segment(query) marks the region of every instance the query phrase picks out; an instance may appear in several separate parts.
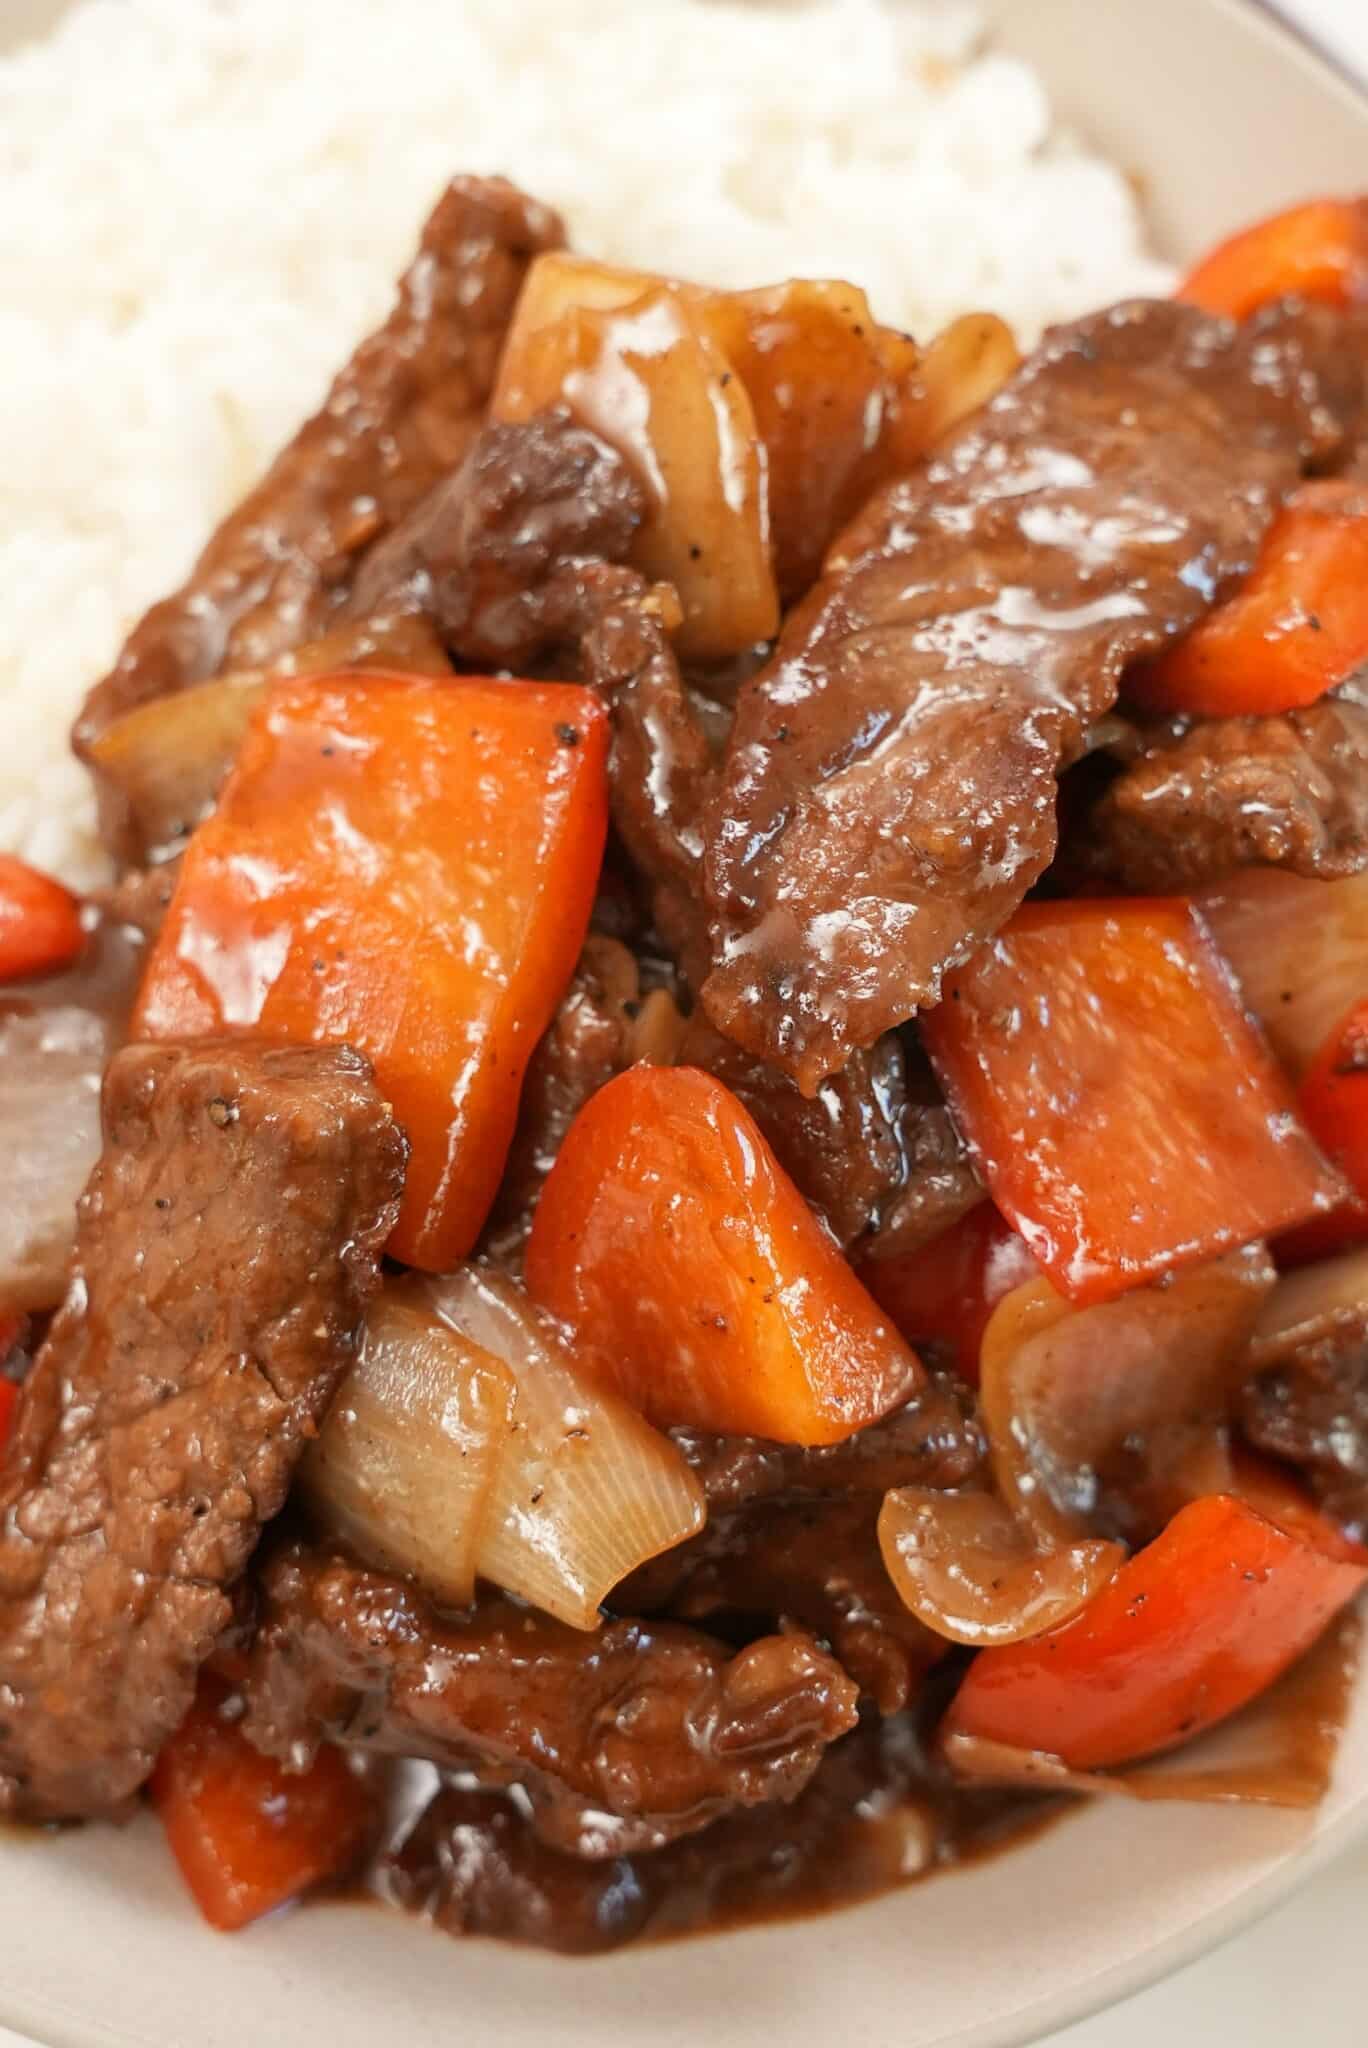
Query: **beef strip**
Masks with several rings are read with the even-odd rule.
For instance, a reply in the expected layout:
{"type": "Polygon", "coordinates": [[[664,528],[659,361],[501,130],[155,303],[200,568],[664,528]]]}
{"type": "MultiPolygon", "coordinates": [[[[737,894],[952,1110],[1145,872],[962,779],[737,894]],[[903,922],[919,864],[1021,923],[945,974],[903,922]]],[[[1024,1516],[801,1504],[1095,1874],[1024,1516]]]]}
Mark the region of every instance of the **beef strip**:
{"type": "Polygon", "coordinates": [[[706,938],[698,900],[702,843],[696,822],[716,774],[713,756],[697,706],[687,692],[669,637],[681,619],[676,594],[622,565],[644,513],[644,492],[624,459],[560,407],[520,424],[490,424],[477,436],[458,471],[435,487],[363,564],[348,603],[360,613],[416,607],[434,619],[457,660],[521,672],[578,676],[608,699],[615,719],[610,779],[615,830],[652,891],[655,923],[686,972],[706,966],[706,938]]]}
{"type": "Polygon", "coordinates": [[[587,1863],[544,1842],[514,1797],[458,1785],[444,1786],[379,1868],[377,1886],[391,1901],[423,1914],[448,1933],[491,1936],[576,1953],[603,1952],[643,1935],[671,1934],[794,1906],[832,1905],[879,1893],[934,1864],[942,1845],[992,1831],[1002,1800],[976,1793],[949,1795],[923,1761],[915,1732],[906,1718],[865,1725],[830,1749],[815,1776],[793,1804],[738,1813],[653,1854],[587,1863]]]}
{"type": "Polygon", "coordinates": [[[901,1602],[884,1565],[876,1533],[882,1495],[870,1493],[782,1504],[767,1503],[713,1519],[697,1537],[640,1569],[617,1593],[625,1608],[735,1629],[737,1623],[765,1629],[802,1626],[828,1645],[860,1690],[886,1715],[902,1710],[913,1699],[926,1672],[946,1653],[946,1642],[926,1629],[901,1602]]]}
{"type": "Polygon", "coordinates": [[[524,1080],[516,1129],[490,1223],[485,1249],[504,1262],[517,1256],[524,1245],[539,1192],[573,1120],[590,1097],[635,1059],[635,1025],[640,1012],[640,979],[634,955],[617,940],[591,933],[551,1024],[532,1054],[524,1080]]]}
{"type": "Polygon", "coordinates": [[[1359,1320],[1354,1326],[1311,1333],[1283,1361],[1251,1380],[1242,1400],[1241,1419],[1244,1432],[1257,1448],[1298,1466],[1325,1508],[1359,1541],[1368,1541],[1368,1332],[1359,1320]]]}
{"type": "Polygon", "coordinates": [[[325,632],[346,596],[362,552],[395,525],[464,455],[483,417],[511,313],[532,256],[564,241],[558,217],[500,179],[457,178],[449,185],[424,228],[417,256],[400,282],[396,307],[384,325],[361,345],[333,386],[323,408],[304,425],[249,496],[213,535],[181,590],[152,609],[134,630],[110,674],[91,691],[75,730],[78,752],[123,711],[224,670],[267,667],[282,653],[325,632]]]}
{"type": "Polygon", "coordinates": [[[977,1471],[986,1452],[968,1388],[956,1374],[933,1374],[907,1404],[841,1442],[809,1449],[759,1438],[720,1436],[680,1427],[670,1434],[702,1482],[712,1516],[762,1501],[800,1501],[834,1494],[881,1495],[890,1488],[913,1484],[944,1488],[959,1487],[977,1471]]]}
{"type": "Polygon", "coordinates": [[[601,692],[613,709],[614,740],[610,771],[614,825],[623,845],[650,888],[654,923],[690,987],[697,989],[706,970],[707,938],[701,895],[703,843],[699,821],[716,780],[716,764],[705,726],[687,692],[668,634],[679,624],[677,600],[669,589],[649,586],[633,571],[602,564],[583,573],[576,597],[584,624],[579,653],[583,680],[601,692]]]}
{"type": "Polygon", "coordinates": [[[1323,401],[1339,430],[1339,437],[1313,467],[1351,475],[1363,475],[1368,447],[1368,307],[1357,305],[1346,308],[1293,295],[1269,303],[1251,317],[1248,328],[1256,337],[1291,343],[1314,369],[1323,401]]]}
{"type": "Polygon", "coordinates": [[[594,561],[619,562],[625,556],[645,513],[645,493],[622,458],[589,431],[575,424],[567,408],[557,408],[522,425],[490,424],[477,435],[459,469],[437,485],[363,561],[347,609],[362,618],[381,608],[418,610],[432,617],[458,658],[470,664],[523,669],[555,643],[577,636],[576,564],[594,561]]]}
{"type": "MultiPolygon", "coordinates": [[[[906,1256],[942,1234],[983,1200],[984,1191],[913,1026],[900,1033],[905,1096],[899,1117],[905,1172],[900,1189],[881,1207],[873,1233],[860,1247],[862,1257],[877,1260],[906,1256]]],[[[850,1064],[857,1067],[860,1055],[854,1055],[850,1064]]]]}
{"type": "Polygon", "coordinates": [[[228,1589],[247,1561],[262,1524],[281,1508],[295,1463],[354,1355],[363,1311],[402,1192],[405,1145],[362,1060],[348,1049],[280,1049],[246,1041],[129,1046],[112,1059],[103,1089],[104,1152],[81,1199],[71,1288],[24,1390],[0,1492],[0,1810],[50,1820],[111,1812],[139,1786],[190,1703],[198,1668],[231,1616],[228,1589]]]}
{"type": "Polygon", "coordinates": [[[1331,696],[1300,710],[1269,716],[1205,720],[1184,728],[1164,725],[1125,766],[1071,836],[1067,856],[1071,871],[1143,894],[1177,892],[1214,882],[1248,865],[1278,866],[1303,876],[1333,880],[1368,867],[1368,706],[1349,696],[1331,696]]]}
{"type": "Polygon", "coordinates": [[[587,1635],[506,1599],[489,1596],[463,1617],[439,1618],[413,1587],[325,1552],[296,1547],[271,1560],[261,1577],[262,1612],[246,1680],[245,1732],[265,1752],[301,1768],[325,1737],[460,1769],[478,1766],[483,1782],[503,1778],[523,1785],[544,1835],[580,1855],[603,1856],[658,1844],[701,1827],[733,1807],[793,1798],[811,1776],[824,1749],[855,1722],[855,1688],[833,1660],[801,1633],[758,1641],[736,1656],[707,1636],[670,1624],[620,1620],[587,1635]]]}
{"type": "Polygon", "coordinates": [[[785,1066],[808,1091],[887,1029],[938,999],[943,972],[1002,924],[1055,852],[1055,777],[1114,699],[1123,667],[1189,626],[1249,567],[1281,492],[1337,439],[1300,345],[1293,336],[1254,336],[1174,302],[1135,302],[1054,331],[1005,388],[919,471],[884,490],[830,553],[824,578],[788,622],[773,660],[742,688],[725,769],[704,820],[713,966],[702,999],[717,1026],[750,1050],[785,1066]]]}
{"type": "Polygon", "coordinates": [[[661,935],[683,960],[706,958],[697,898],[702,845],[695,822],[713,778],[714,763],[702,725],[691,706],[668,635],[680,623],[677,598],[621,564],[644,514],[644,492],[622,457],[573,419],[567,408],[555,408],[522,424],[491,424],[475,439],[459,471],[436,486],[364,563],[349,601],[360,612],[416,606],[434,618],[458,660],[529,673],[549,662],[555,674],[578,674],[612,704],[615,735],[610,775],[615,826],[627,850],[653,890],[661,935]]]}

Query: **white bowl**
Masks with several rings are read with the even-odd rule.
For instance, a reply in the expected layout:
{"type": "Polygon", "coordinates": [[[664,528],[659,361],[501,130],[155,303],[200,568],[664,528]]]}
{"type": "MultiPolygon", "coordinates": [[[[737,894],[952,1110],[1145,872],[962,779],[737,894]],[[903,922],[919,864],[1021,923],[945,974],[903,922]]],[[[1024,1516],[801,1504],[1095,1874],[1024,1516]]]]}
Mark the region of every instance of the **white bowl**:
{"type": "MultiPolygon", "coordinates": [[[[46,1840],[0,1835],[0,2021],[58,2048],[227,2048],[319,2040],[331,2048],[425,2048],[450,2042],[687,2048],[711,2039],[732,2048],[885,2048],[1005,2048],[1067,2023],[1185,1963],[1267,1908],[1368,1826],[1368,1680],[1346,1731],[1331,1794],[1316,1814],[1099,1802],[1017,1851],[839,1914],[581,1962],[442,1937],[383,1909],[341,1905],[283,1917],[233,1941],[211,1934],[189,1904],[151,1821],[46,1840]]],[[[1063,112],[1142,177],[1158,233],[1182,259],[1243,220],[1307,194],[1368,184],[1368,102],[1274,26],[1234,0],[991,0],[1001,39],[1041,67],[1063,112]]],[[[61,0],[0,0],[0,40],[41,29],[61,12],[61,0]]]]}

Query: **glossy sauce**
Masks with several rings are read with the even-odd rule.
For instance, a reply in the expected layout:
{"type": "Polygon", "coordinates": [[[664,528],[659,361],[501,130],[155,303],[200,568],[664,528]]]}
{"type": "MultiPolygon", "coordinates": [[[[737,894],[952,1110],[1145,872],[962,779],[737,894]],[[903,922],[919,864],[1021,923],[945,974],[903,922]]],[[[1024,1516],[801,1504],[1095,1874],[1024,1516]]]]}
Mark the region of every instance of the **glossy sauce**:
{"type": "MultiPolygon", "coordinates": [[[[1263,1699],[1191,1749],[1130,1771],[1071,1776],[1055,1767],[1024,1770],[1016,1784],[954,1783],[939,1766],[928,1766],[909,1715],[869,1724],[837,1746],[809,1790],[790,1808],[763,1809],[647,1857],[589,1866],[512,1836],[506,1857],[518,1880],[519,1913],[482,1924],[444,1898],[433,1869],[416,1858],[405,1869],[403,1843],[422,1833],[421,1812],[439,1781],[428,1766],[398,1776],[385,1845],[347,1895],[401,1904],[454,1933],[482,1932],[583,1953],[610,1950],[630,1940],[675,1938],[839,1910],[1026,1844],[1080,1806],[1081,1792],[1139,1798],[1314,1806],[1324,1794],[1358,1677],[1361,1624],[1349,1614],[1263,1699]]],[[[452,1794],[469,1826],[463,1845],[468,1852],[479,1832],[480,1804],[495,1798],[466,1790],[452,1794]]],[[[954,1674],[931,1681],[943,1698],[954,1674]]]]}

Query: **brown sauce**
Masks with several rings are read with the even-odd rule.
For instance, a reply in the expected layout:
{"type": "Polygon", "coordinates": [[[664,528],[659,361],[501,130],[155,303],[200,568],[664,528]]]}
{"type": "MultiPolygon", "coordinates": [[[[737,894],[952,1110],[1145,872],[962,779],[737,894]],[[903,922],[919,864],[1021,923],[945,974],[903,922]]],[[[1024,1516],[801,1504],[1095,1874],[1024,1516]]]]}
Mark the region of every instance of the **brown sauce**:
{"type": "Polygon", "coordinates": [[[1126,1771],[1089,1779],[1040,1771],[1013,1784],[958,1783],[928,1756],[910,1714],[869,1721],[833,1749],[811,1785],[792,1806],[744,1813],[650,1855],[591,1865],[544,1846],[507,1796],[426,1773],[420,1788],[408,1779],[385,1843],[345,1895],[400,1905],[449,1933],[483,1935],[583,1954],[605,1952],[633,1941],[672,1939],[843,1910],[948,1870],[968,1868],[1029,1842],[1079,1805],[1083,1790],[1141,1798],[1314,1806],[1326,1790],[1357,1678],[1362,1628],[1349,1614],[1262,1700],[1187,1751],[1126,1771]]]}

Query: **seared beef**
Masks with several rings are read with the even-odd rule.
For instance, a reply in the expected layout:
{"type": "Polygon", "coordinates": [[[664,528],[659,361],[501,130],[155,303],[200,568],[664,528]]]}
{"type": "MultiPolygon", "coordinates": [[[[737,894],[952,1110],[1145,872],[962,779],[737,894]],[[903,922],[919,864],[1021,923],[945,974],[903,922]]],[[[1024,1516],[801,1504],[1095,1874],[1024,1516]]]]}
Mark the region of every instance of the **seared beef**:
{"type": "Polygon", "coordinates": [[[1277,866],[1308,877],[1331,879],[1353,874],[1368,866],[1368,708],[1348,697],[1328,697],[1306,708],[1273,716],[1206,720],[1178,732],[1165,726],[1123,770],[1069,839],[1070,866],[1109,884],[1144,893],[1178,892],[1215,881],[1249,865],[1277,866]]]}
{"type": "Polygon", "coordinates": [[[1252,335],[1296,347],[1314,378],[1337,433],[1322,463],[1315,465],[1348,474],[1363,474],[1368,432],[1368,306],[1343,307],[1293,295],[1271,302],[1251,316],[1248,325],[1252,335]]]}
{"type": "Polygon", "coordinates": [[[455,653],[467,663],[519,669],[574,632],[573,565],[580,560],[621,561],[644,515],[645,493],[621,457],[559,408],[523,425],[486,425],[455,473],[437,485],[363,561],[347,609],[364,618],[379,608],[411,607],[432,617],[455,653]]]}
{"type": "Polygon", "coordinates": [[[1361,1326],[1328,1330],[1299,1344],[1286,1360],[1252,1380],[1244,1395],[1241,1419],[1246,1435],[1258,1448],[1299,1467],[1326,1509],[1359,1541],[1368,1541],[1368,1336],[1361,1326]]]}
{"type": "MultiPolygon", "coordinates": [[[[983,1200],[984,1190],[913,1028],[901,1033],[905,1096],[899,1121],[905,1162],[903,1183],[896,1195],[882,1207],[873,1234],[860,1247],[862,1258],[883,1259],[906,1255],[941,1235],[983,1200]]],[[[860,1055],[855,1055],[850,1066],[858,1066],[860,1055]]]]}
{"type": "Polygon", "coordinates": [[[482,1934],[581,1954],[614,1948],[642,1934],[664,1935],[785,1910],[854,1902],[928,1869],[950,1846],[991,1835],[1000,1824],[1001,1798],[960,1792],[952,1809],[942,1786],[928,1779],[915,1732],[906,1718],[864,1725],[829,1751],[816,1775],[794,1804],[735,1814],[652,1855],[589,1863],[546,1845],[513,1802],[498,1794],[447,1787],[439,1792],[379,1873],[383,1893],[454,1934],[482,1934]]]}
{"type": "Polygon", "coordinates": [[[478,1767],[485,1781],[522,1784],[545,1836],[580,1855],[605,1856],[660,1844],[701,1827],[733,1807],[793,1798],[810,1777],[825,1747],[854,1724],[856,1688],[833,1661],[802,1633],[760,1640],[736,1655],[705,1635],[672,1625],[615,1620],[590,1636],[503,1598],[487,1597],[465,1616],[440,1619],[413,1587],[324,1552],[295,1547],[270,1562],[261,1578],[262,1611],[246,1684],[246,1733],[266,1753],[300,1767],[326,1737],[457,1768],[478,1767]]]}
{"type": "Polygon", "coordinates": [[[401,1195],[405,1146],[361,1059],[347,1048],[294,1050],[240,1042],[132,1046],[114,1057],[103,1088],[104,1153],[81,1200],[72,1286],[25,1388],[0,1491],[0,1809],[44,1820],[110,1812],[138,1787],[190,1702],[198,1668],[231,1615],[227,1590],[247,1562],[262,1524],[281,1508],[295,1463],[354,1355],[362,1314],[401,1195]]]}
{"type": "Polygon", "coordinates": [[[713,776],[712,754],[686,693],[668,635],[680,620],[676,596],[620,564],[642,516],[643,492],[622,458],[559,408],[523,424],[486,426],[455,475],[438,485],[363,565],[350,601],[361,612],[410,604],[433,616],[460,659],[526,671],[550,660],[558,673],[579,674],[613,705],[615,738],[611,773],[614,821],[623,843],[657,895],[657,916],[665,936],[686,957],[702,938],[697,878],[703,845],[695,823],[713,776]]]}
{"type": "Polygon", "coordinates": [[[669,637],[679,618],[674,592],[649,586],[634,571],[603,565],[585,572],[577,593],[585,628],[580,653],[583,680],[603,694],[613,707],[614,743],[610,769],[614,825],[625,848],[650,887],[655,922],[686,980],[696,989],[707,966],[707,942],[701,893],[703,841],[699,821],[716,779],[716,766],[703,724],[690,700],[669,637]]]}
{"type": "Polygon", "coordinates": [[[901,1602],[884,1565],[876,1535],[882,1496],[871,1494],[751,1507],[729,1516],[714,1516],[699,1536],[642,1568],[619,1592],[627,1609],[734,1627],[737,1621],[764,1628],[802,1626],[827,1643],[861,1691],[886,1715],[902,1710],[911,1702],[925,1673],[946,1653],[946,1642],[926,1629],[901,1602]]]}
{"type": "Polygon", "coordinates": [[[752,1437],[726,1437],[680,1427],[670,1433],[703,1484],[711,1516],[765,1500],[797,1501],[839,1494],[881,1497],[889,1488],[913,1484],[945,1488],[961,1486],[980,1466],[986,1449],[967,1388],[957,1375],[931,1375],[912,1401],[839,1443],[807,1449],[752,1437]]]}
{"type": "Polygon", "coordinates": [[[396,307],[383,327],[363,343],[336,381],[321,411],[306,423],[254,490],[211,538],[183,589],[152,609],[133,632],[110,675],[91,691],[76,730],[78,750],[125,709],[225,670],[261,667],[325,630],[348,591],[362,551],[390,529],[462,458],[483,416],[511,313],[532,255],[564,240],[558,217],[500,179],[457,178],[450,184],[425,226],[417,256],[400,283],[396,307]]]}
{"type": "Polygon", "coordinates": [[[640,1011],[640,980],[636,962],[625,945],[593,932],[586,940],[576,971],[551,1024],[531,1056],[524,1081],[516,1130],[489,1227],[488,1248],[502,1259],[518,1253],[525,1241],[538,1195],[572,1121],[590,1097],[636,1058],[635,1027],[640,1011]]]}
{"type": "Polygon", "coordinates": [[[787,1067],[808,1091],[893,1025],[938,999],[943,972],[1003,923],[1055,851],[1055,777],[1114,699],[1123,667],[1186,628],[1249,567],[1281,491],[1335,439],[1298,346],[1289,339],[1253,337],[1174,302],[1126,304],[1052,333],[1006,388],[920,471],[883,491],[832,551],[824,579],[788,622],[773,661],[742,688],[727,763],[706,818],[706,886],[712,921],[712,971],[702,996],[714,1023],[744,1046],[787,1067]]]}

